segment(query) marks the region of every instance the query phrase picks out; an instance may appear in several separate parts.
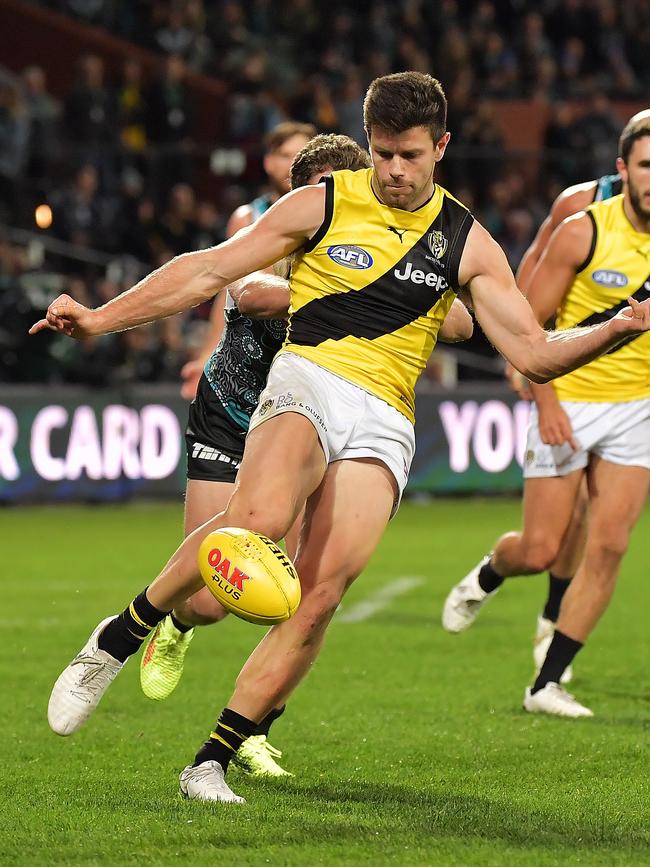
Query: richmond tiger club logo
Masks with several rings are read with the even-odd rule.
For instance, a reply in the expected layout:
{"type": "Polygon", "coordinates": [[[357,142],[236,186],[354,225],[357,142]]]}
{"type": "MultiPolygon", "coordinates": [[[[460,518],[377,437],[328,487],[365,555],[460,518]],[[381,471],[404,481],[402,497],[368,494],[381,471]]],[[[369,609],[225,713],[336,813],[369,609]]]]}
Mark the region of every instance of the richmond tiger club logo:
{"type": "Polygon", "coordinates": [[[432,254],[437,260],[441,259],[447,250],[448,242],[442,231],[434,230],[428,234],[427,241],[432,254]]]}
{"type": "Polygon", "coordinates": [[[232,568],[231,561],[227,558],[222,558],[222,554],[221,550],[217,548],[213,548],[209,553],[207,559],[208,563],[215,570],[211,580],[216,582],[224,594],[230,595],[235,602],[240,599],[244,590],[244,582],[250,580],[250,576],[244,573],[237,567],[232,568]]]}

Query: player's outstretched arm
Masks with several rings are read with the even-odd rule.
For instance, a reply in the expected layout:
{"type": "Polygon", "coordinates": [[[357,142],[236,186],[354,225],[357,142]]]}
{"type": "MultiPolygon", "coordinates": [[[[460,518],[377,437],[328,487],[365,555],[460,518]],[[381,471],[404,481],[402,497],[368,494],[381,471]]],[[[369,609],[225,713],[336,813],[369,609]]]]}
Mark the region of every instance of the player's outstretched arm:
{"type": "Polygon", "coordinates": [[[31,335],[48,327],[78,338],[125,330],[182,312],[212,297],[228,284],[250,273],[267,267],[295,250],[314,234],[322,223],[325,215],[325,189],[321,186],[305,187],[288,194],[279,201],[254,224],[217,247],[178,256],[146,277],[131,289],[96,310],[90,310],[64,295],[51,304],[45,317],[30,328],[31,335]]]}
{"type": "Polygon", "coordinates": [[[467,340],[473,335],[473,320],[469,312],[463,303],[458,299],[454,299],[453,303],[440,329],[438,337],[440,341],[447,343],[453,343],[467,340]]]}
{"type": "Polygon", "coordinates": [[[650,330],[650,300],[640,304],[630,298],[630,306],[608,322],[588,327],[545,332],[538,323],[528,302],[519,291],[503,251],[485,229],[475,222],[470,231],[461,262],[459,276],[461,283],[468,287],[478,321],[491,342],[514,367],[534,382],[542,383],[569,372],[601,355],[627,337],[650,330]]]}

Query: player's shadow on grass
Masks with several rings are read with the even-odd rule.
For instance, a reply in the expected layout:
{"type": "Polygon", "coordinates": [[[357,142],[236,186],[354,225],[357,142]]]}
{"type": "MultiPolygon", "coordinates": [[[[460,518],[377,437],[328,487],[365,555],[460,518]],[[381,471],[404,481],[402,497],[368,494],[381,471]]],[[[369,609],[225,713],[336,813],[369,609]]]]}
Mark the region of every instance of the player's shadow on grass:
{"type": "Polygon", "coordinates": [[[535,810],[518,807],[510,802],[469,795],[454,795],[446,791],[420,790],[394,784],[379,785],[357,781],[348,781],[337,786],[323,782],[305,785],[288,780],[283,782],[283,790],[292,797],[313,798],[336,806],[336,814],[348,807],[349,820],[356,812],[367,826],[369,807],[381,815],[392,814],[395,831],[400,828],[405,835],[415,834],[430,838],[453,837],[505,840],[513,844],[547,846],[551,844],[573,847],[579,839],[582,847],[625,847],[647,850],[647,840],[641,832],[624,834],[614,823],[609,825],[602,815],[593,815],[593,822],[544,810],[535,810]]]}

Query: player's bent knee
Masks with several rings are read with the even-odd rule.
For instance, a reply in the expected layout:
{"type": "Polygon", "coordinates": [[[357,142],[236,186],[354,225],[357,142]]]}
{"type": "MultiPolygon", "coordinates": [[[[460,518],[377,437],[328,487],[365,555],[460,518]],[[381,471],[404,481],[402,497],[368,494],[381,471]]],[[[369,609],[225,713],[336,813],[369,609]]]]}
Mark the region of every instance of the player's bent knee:
{"type": "Polygon", "coordinates": [[[612,528],[600,533],[596,532],[597,543],[592,549],[596,562],[619,561],[626,553],[629,541],[629,533],[623,530],[612,528]]]}
{"type": "Polygon", "coordinates": [[[209,625],[220,621],[226,617],[228,613],[226,609],[218,602],[206,588],[195,594],[187,600],[184,607],[188,615],[187,619],[190,623],[198,625],[209,625]]]}
{"type": "Polygon", "coordinates": [[[293,515],[281,507],[258,508],[250,505],[246,506],[238,503],[234,503],[226,509],[227,526],[242,527],[263,535],[277,542],[283,539],[293,523],[293,515]]]}
{"type": "Polygon", "coordinates": [[[547,570],[552,564],[558,556],[560,548],[560,544],[554,540],[548,539],[539,539],[532,542],[526,546],[524,555],[527,568],[531,573],[540,573],[547,570]]]}

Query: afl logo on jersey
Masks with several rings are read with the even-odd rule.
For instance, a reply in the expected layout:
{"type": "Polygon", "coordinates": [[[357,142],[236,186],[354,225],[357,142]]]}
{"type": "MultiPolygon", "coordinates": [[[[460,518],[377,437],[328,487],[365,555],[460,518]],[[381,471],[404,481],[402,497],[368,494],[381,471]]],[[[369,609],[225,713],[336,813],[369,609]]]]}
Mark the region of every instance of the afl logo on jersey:
{"type": "Polygon", "coordinates": [[[591,274],[593,281],[601,285],[612,287],[624,287],[628,284],[628,280],[627,276],[620,272],[614,270],[602,269],[598,269],[591,274]]]}
{"type": "Polygon", "coordinates": [[[373,258],[367,251],[357,246],[340,244],[331,246],[327,249],[328,256],[335,262],[345,267],[357,270],[364,270],[370,268],[373,264],[373,258]]]}

